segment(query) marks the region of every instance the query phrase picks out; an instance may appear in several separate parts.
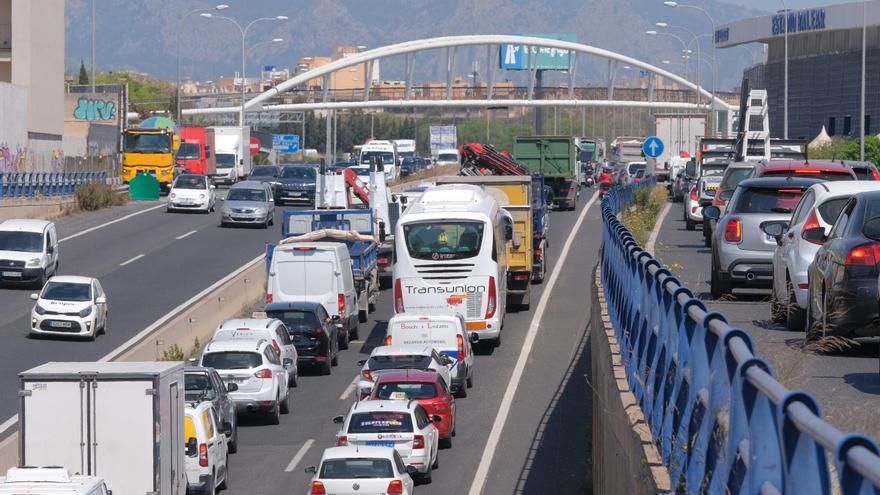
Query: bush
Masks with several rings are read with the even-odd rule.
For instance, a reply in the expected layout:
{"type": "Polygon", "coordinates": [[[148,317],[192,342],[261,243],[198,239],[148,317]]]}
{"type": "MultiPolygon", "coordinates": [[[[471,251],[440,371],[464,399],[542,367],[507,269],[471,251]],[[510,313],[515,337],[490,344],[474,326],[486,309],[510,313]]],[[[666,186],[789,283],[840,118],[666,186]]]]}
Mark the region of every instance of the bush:
{"type": "Polygon", "coordinates": [[[78,187],[76,191],[77,202],[80,209],[86,211],[93,211],[110,206],[118,206],[126,203],[127,199],[124,195],[113,192],[111,186],[102,183],[94,182],[89,182],[78,187]]]}
{"type": "Polygon", "coordinates": [[[652,188],[644,188],[633,191],[634,203],[629,208],[625,208],[621,214],[621,220],[631,232],[636,239],[640,246],[645,244],[656,222],[659,213],[667,198],[667,192],[664,186],[656,186],[652,188]]]}

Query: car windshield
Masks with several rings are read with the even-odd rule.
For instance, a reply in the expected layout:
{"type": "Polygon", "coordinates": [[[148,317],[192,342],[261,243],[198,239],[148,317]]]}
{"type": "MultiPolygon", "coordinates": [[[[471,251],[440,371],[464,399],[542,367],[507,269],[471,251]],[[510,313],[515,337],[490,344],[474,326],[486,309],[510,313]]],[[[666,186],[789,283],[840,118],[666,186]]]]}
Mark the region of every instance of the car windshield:
{"type": "Polygon", "coordinates": [[[319,478],[326,479],[358,479],[381,478],[393,478],[394,476],[391,460],[385,459],[357,458],[355,459],[330,459],[323,462],[320,469],[319,478]]]}
{"type": "Polygon", "coordinates": [[[186,400],[192,400],[209,399],[213,398],[213,387],[210,379],[206,373],[200,372],[194,373],[185,373],[185,392],[186,400]]]}
{"type": "Polygon", "coordinates": [[[0,231],[0,251],[6,251],[25,252],[38,253],[42,252],[43,240],[43,233],[12,231],[0,231]]]}
{"type": "Polygon", "coordinates": [[[251,172],[250,177],[272,177],[277,176],[277,170],[273,167],[259,166],[261,167],[255,167],[251,172]]]}
{"type": "Polygon", "coordinates": [[[841,171],[828,171],[815,169],[811,169],[808,173],[789,170],[780,170],[768,171],[761,176],[764,177],[800,177],[820,179],[828,181],[848,181],[855,180],[849,173],[841,171]]]}
{"type": "Polygon", "coordinates": [[[804,191],[796,188],[781,188],[775,189],[750,187],[741,190],[736,202],[734,213],[775,213],[786,214],[791,213],[798,203],[804,191]]]}
{"type": "Polygon", "coordinates": [[[381,158],[383,165],[394,165],[394,155],[392,152],[380,151],[362,151],[360,162],[365,165],[369,165],[373,157],[381,158]]]}
{"type": "Polygon", "coordinates": [[[126,133],[124,141],[124,151],[130,153],[171,153],[171,136],[168,134],[138,134],[126,133]]]}
{"type": "Polygon", "coordinates": [[[227,351],[225,352],[213,352],[204,354],[202,358],[201,366],[214,368],[218,370],[227,370],[248,369],[258,367],[262,364],[262,358],[260,354],[256,352],[238,351],[227,351]]]}
{"type": "Polygon", "coordinates": [[[229,191],[227,197],[227,201],[237,201],[260,202],[266,202],[266,192],[260,189],[234,188],[229,191]]]}
{"type": "Polygon", "coordinates": [[[754,167],[744,167],[742,168],[735,168],[728,170],[728,172],[723,178],[719,188],[723,190],[734,189],[739,183],[750,175],[754,167]]]}
{"type": "Polygon", "coordinates": [[[197,160],[200,158],[199,147],[199,143],[182,143],[179,148],[177,153],[176,158],[180,160],[197,160]]]}
{"type": "Polygon", "coordinates": [[[375,394],[377,399],[391,399],[394,394],[402,393],[409,399],[431,399],[437,397],[437,392],[435,384],[431,383],[422,383],[402,382],[400,383],[381,383],[377,386],[375,394]]]}
{"type": "Polygon", "coordinates": [[[463,259],[475,257],[479,254],[485,225],[481,222],[461,221],[413,223],[404,225],[404,236],[410,256],[416,259],[440,261],[463,259]]]}
{"type": "Polygon", "coordinates": [[[414,430],[409,412],[390,412],[378,411],[374,412],[354,413],[349,423],[348,433],[379,433],[410,432],[414,430]]]}
{"type": "Polygon", "coordinates": [[[442,153],[438,155],[438,161],[448,162],[453,161],[458,161],[458,155],[453,153],[442,153]]]}
{"type": "Polygon", "coordinates": [[[835,222],[844,206],[850,198],[848,197],[844,197],[840,198],[829,199],[817,207],[819,214],[824,221],[829,224],[833,224],[835,222]]]}
{"type": "Polygon", "coordinates": [[[216,156],[217,166],[221,168],[229,168],[235,166],[235,155],[233,154],[221,153],[217,153],[216,156]]]}
{"type": "Polygon", "coordinates": [[[282,321],[288,329],[289,334],[310,332],[311,330],[323,327],[314,313],[310,311],[288,310],[282,311],[272,311],[267,313],[267,317],[278,319],[282,321]]]}
{"type": "Polygon", "coordinates": [[[706,166],[704,165],[701,170],[701,175],[704,177],[719,177],[723,175],[726,169],[726,166],[718,167],[720,166],[706,166]]]}
{"type": "Polygon", "coordinates": [[[294,178],[299,179],[314,180],[316,177],[316,171],[314,168],[302,166],[296,166],[294,167],[285,167],[282,171],[281,178],[294,178]]]}
{"type": "Polygon", "coordinates": [[[46,285],[41,296],[42,299],[60,301],[83,302],[91,300],[91,284],[62,282],[49,281],[46,285]]]}
{"type": "Polygon", "coordinates": [[[431,356],[415,355],[384,355],[380,356],[373,356],[368,359],[368,368],[374,371],[378,370],[397,369],[429,369],[432,361],[431,356]]]}
{"type": "Polygon", "coordinates": [[[181,175],[176,180],[173,187],[176,189],[201,190],[206,189],[207,187],[206,177],[202,176],[186,175],[181,175]]]}

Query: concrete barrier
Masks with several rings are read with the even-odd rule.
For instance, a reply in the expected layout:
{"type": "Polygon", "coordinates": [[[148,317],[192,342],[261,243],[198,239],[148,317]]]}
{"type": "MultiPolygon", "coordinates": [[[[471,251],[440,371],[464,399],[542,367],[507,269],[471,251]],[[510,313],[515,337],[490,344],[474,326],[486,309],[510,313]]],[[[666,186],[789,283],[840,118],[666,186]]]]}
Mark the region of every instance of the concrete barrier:
{"type": "MultiPolygon", "coordinates": [[[[53,220],[68,215],[72,209],[77,206],[77,200],[75,194],[66,196],[44,196],[12,198],[0,200],[0,222],[10,219],[36,219],[53,220]]],[[[120,184],[111,184],[116,192],[128,191],[128,186],[120,184]]]]}
{"type": "Polygon", "coordinates": [[[652,442],[651,433],[634,395],[628,386],[615,333],[611,325],[598,267],[595,272],[595,281],[591,288],[592,309],[591,320],[593,330],[591,334],[593,414],[592,420],[593,444],[593,494],[651,494],[670,491],[670,479],[667,468],[663,464],[658,450],[652,442]]]}

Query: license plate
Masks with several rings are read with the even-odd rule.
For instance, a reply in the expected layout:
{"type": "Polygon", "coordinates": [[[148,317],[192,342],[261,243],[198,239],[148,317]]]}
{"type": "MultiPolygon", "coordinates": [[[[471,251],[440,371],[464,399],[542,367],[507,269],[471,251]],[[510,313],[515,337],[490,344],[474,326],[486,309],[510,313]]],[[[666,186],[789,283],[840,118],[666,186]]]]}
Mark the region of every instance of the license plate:
{"type": "Polygon", "coordinates": [[[288,195],[287,196],[295,197],[299,197],[303,195],[300,193],[294,192],[290,192],[286,194],[288,195]]]}
{"type": "Polygon", "coordinates": [[[5,277],[11,277],[15,278],[17,277],[21,277],[21,273],[17,272],[2,272],[2,276],[5,277]]]}
{"type": "Polygon", "coordinates": [[[60,328],[72,328],[72,324],[71,322],[63,321],[53,321],[49,323],[51,327],[60,328]]]}
{"type": "Polygon", "coordinates": [[[394,448],[395,444],[394,442],[382,441],[368,441],[366,445],[370,446],[387,447],[394,448]]]}

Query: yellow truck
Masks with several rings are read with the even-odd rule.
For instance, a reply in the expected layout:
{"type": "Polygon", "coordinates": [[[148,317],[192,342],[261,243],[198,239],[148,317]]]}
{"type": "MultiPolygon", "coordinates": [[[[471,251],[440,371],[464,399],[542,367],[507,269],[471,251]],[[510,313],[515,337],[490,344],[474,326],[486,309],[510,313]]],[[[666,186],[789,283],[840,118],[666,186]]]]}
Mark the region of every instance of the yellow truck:
{"type": "Polygon", "coordinates": [[[499,205],[513,217],[514,237],[508,242],[507,251],[508,276],[507,285],[507,304],[527,309],[530,303],[530,286],[532,282],[539,282],[543,280],[544,272],[544,257],[543,250],[545,245],[542,215],[540,221],[542,225],[536,225],[537,214],[543,215],[542,203],[540,195],[541,187],[537,189],[538,197],[534,197],[536,193],[533,178],[529,176],[445,176],[436,178],[436,184],[472,184],[480,187],[498,201],[499,205]]]}
{"type": "Polygon", "coordinates": [[[127,184],[139,173],[144,172],[154,175],[162,188],[169,188],[174,178],[175,157],[180,144],[180,140],[173,127],[157,128],[148,128],[136,127],[123,130],[123,153],[122,176],[123,182],[127,184]]]}

